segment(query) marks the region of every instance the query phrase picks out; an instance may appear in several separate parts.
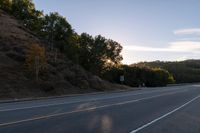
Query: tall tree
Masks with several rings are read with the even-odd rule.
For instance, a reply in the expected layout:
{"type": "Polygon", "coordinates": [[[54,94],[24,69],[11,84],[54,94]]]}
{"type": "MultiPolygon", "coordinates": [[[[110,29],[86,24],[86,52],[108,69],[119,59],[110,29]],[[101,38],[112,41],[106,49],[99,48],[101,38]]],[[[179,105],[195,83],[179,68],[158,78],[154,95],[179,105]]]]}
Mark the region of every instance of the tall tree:
{"type": "Polygon", "coordinates": [[[94,40],[92,36],[86,33],[82,33],[80,37],[79,44],[80,42],[80,61],[79,61],[82,66],[88,70],[90,70],[92,65],[92,47],[94,44],[94,40]]]}
{"type": "MultiPolygon", "coordinates": [[[[45,23],[43,27],[43,31],[45,35],[47,40],[51,43],[51,47],[53,50],[54,46],[54,43],[66,44],[70,43],[70,39],[72,35],[73,31],[71,26],[66,20],[66,19],[57,13],[51,13],[48,15],[46,15],[44,19],[45,19],[45,23]]],[[[63,46],[60,46],[60,48],[63,48],[63,46]]]]}
{"type": "Polygon", "coordinates": [[[88,34],[84,33],[80,35],[80,61],[81,65],[85,67],[88,70],[100,76],[104,70],[105,70],[111,66],[119,65],[121,63],[122,57],[120,54],[121,50],[122,50],[122,46],[118,43],[110,39],[106,39],[106,38],[100,35],[99,35],[94,38],[88,34]]]}

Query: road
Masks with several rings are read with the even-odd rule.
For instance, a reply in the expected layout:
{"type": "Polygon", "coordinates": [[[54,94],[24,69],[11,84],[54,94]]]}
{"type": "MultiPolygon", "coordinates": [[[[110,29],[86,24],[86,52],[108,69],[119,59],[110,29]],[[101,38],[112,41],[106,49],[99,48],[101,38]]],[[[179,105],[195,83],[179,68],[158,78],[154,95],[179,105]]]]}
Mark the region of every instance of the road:
{"type": "Polygon", "coordinates": [[[193,85],[188,85],[157,88],[148,88],[136,91],[130,91],[96,94],[89,94],[78,96],[38,100],[7,103],[0,103],[0,133],[162,133],[200,133],[200,85],[193,85]]]}

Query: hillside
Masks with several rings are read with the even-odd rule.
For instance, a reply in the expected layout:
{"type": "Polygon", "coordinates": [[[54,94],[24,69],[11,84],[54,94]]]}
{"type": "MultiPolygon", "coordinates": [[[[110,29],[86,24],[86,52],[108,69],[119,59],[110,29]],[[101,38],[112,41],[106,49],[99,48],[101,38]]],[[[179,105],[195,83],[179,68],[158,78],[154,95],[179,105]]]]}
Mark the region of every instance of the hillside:
{"type": "Polygon", "coordinates": [[[135,64],[130,65],[132,66],[147,67],[151,67],[153,68],[157,67],[165,69],[169,71],[173,75],[175,80],[176,80],[176,83],[187,83],[200,82],[200,60],[184,60],[186,61],[174,62],[164,62],[160,61],[148,62],[143,62],[135,64]]]}
{"type": "Polygon", "coordinates": [[[128,87],[124,86],[118,85],[104,81],[98,77],[93,75],[85,70],[80,66],[76,65],[61,53],[58,53],[56,63],[54,63],[52,58],[52,54],[49,49],[44,40],[39,39],[32,33],[23,26],[20,21],[16,20],[13,16],[8,15],[8,14],[1,10],[0,11],[0,61],[0,87],[1,85],[0,94],[0,99],[5,98],[11,98],[34,97],[57,95],[69,94],[76,93],[82,93],[98,91],[117,89],[124,89],[128,87]],[[31,44],[39,44],[46,48],[47,64],[47,69],[44,74],[41,75],[38,82],[28,75],[27,70],[25,66],[25,61],[27,50],[31,44]]]}

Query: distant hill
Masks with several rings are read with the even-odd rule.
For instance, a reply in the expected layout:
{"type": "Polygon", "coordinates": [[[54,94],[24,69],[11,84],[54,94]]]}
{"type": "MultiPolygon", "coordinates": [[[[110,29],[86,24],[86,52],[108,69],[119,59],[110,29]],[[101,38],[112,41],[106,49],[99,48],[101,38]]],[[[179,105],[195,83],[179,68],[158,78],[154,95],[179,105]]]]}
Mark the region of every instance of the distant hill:
{"type": "Polygon", "coordinates": [[[169,71],[173,75],[175,80],[176,80],[176,83],[187,83],[200,82],[200,60],[184,60],[186,61],[172,62],[164,62],[160,61],[148,62],[141,62],[136,64],[132,64],[131,66],[148,67],[154,68],[157,67],[165,69],[169,71]]]}
{"type": "Polygon", "coordinates": [[[53,55],[44,41],[36,37],[32,32],[25,28],[21,22],[15,19],[15,17],[8,15],[5,11],[0,10],[0,70],[0,98],[12,98],[33,97],[68,94],[77,93],[82,93],[96,91],[110,90],[114,88],[119,89],[127,88],[128,87],[109,83],[103,80],[98,77],[93,75],[85,70],[81,66],[76,65],[65,56],[61,53],[57,53],[57,60],[55,64],[53,55]],[[48,68],[44,74],[40,75],[39,81],[36,84],[35,80],[29,76],[25,67],[25,61],[27,50],[32,44],[38,44],[46,48],[47,64],[48,68]]]}

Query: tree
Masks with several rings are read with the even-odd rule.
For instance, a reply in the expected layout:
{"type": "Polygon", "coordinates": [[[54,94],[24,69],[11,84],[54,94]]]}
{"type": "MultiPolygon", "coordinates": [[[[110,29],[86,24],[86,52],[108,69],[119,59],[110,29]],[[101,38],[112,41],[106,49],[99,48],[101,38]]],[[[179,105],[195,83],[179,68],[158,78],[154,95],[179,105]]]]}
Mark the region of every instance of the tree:
{"type": "Polygon", "coordinates": [[[106,57],[105,65],[109,65],[105,67],[109,67],[108,68],[111,66],[117,66],[121,65],[121,61],[123,60],[122,54],[121,56],[120,54],[122,50],[122,48],[121,44],[120,44],[117,42],[110,39],[109,38],[106,42],[107,46],[106,57]]]}
{"type": "Polygon", "coordinates": [[[28,50],[26,56],[26,65],[29,71],[33,73],[35,76],[37,82],[40,72],[42,72],[45,68],[47,63],[46,60],[45,52],[45,48],[40,46],[37,44],[32,44],[28,50]]]}
{"type": "Polygon", "coordinates": [[[43,12],[35,9],[35,6],[32,0],[1,0],[0,3],[0,8],[10,13],[19,19],[22,20],[24,25],[32,31],[33,31],[39,34],[41,32],[43,21],[43,12]]]}
{"type": "Polygon", "coordinates": [[[122,56],[120,55],[121,49],[122,51],[122,46],[118,43],[110,39],[106,39],[106,38],[100,35],[99,35],[94,38],[88,34],[84,33],[80,35],[80,61],[81,65],[86,69],[97,75],[101,76],[105,70],[113,66],[116,66],[120,64],[122,59],[122,56]]]}
{"type": "Polygon", "coordinates": [[[92,57],[92,46],[94,45],[94,41],[93,37],[86,33],[82,33],[80,36],[79,42],[80,48],[80,59],[79,63],[85,68],[88,70],[90,70],[92,66],[92,61],[91,63],[92,57]]]}
{"type": "Polygon", "coordinates": [[[12,0],[1,0],[0,3],[0,9],[2,9],[8,12],[12,12],[11,11],[12,0]]]}
{"type": "Polygon", "coordinates": [[[119,67],[114,67],[104,72],[103,76],[101,77],[109,81],[117,83],[120,83],[119,79],[120,75],[124,75],[125,79],[124,84],[127,85],[135,87],[137,87],[144,84],[148,87],[165,86],[168,84],[174,83],[175,82],[173,76],[166,70],[158,68],[141,67],[135,66],[122,65],[119,67]]]}
{"type": "Polygon", "coordinates": [[[42,30],[44,23],[44,18],[43,18],[44,16],[42,11],[34,10],[31,15],[30,17],[29,15],[29,19],[25,19],[24,21],[24,25],[28,28],[35,33],[36,33],[40,36],[42,36],[43,30],[42,30]]]}
{"type": "Polygon", "coordinates": [[[153,68],[149,70],[152,70],[148,72],[150,73],[147,73],[147,77],[152,77],[150,78],[146,78],[146,81],[145,81],[148,87],[149,86],[153,86],[151,87],[156,86],[164,86],[168,84],[174,83],[175,82],[173,77],[167,70],[159,68],[153,68]]]}
{"type": "Polygon", "coordinates": [[[35,6],[33,2],[31,1],[33,0],[13,0],[12,3],[12,12],[14,15],[16,17],[25,21],[30,19],[31,16],[35,10],[35,6]]]}
{"type": "Polygon", "coordinates": [[[60,44],[60,47],[61,51],[65,51],[61,48],[65,48],[64,47],[63,45],[71,43],[70,42],[71,37],[73,33],[73,31],[71,26],[66,20],[66,19],[57,13],[50,13],[50,14],[45,16],[44,21],[44,23],[42,31],[43,31],[46,38],[50,43],[51,45],[51,49],[55,48],[53,47],[54,43],[60,44]]]}

